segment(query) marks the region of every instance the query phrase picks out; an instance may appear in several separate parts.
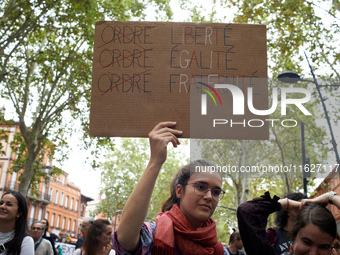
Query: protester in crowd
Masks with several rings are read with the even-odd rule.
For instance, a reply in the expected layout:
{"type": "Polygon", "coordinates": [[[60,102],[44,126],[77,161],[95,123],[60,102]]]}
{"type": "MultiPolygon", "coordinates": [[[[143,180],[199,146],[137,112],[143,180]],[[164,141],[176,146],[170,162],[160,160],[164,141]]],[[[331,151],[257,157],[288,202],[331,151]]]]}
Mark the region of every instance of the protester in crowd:
{"type": "Polygon", "coordinates": [[[59,255],[63,255],[63,253],[61,245],[57,245],[56,250],[57,250],[57,254],[59,255]]]}
{"type": "Polygon", "coordinates": [[[48,230],[49,228],[49,223],[47,219],[45,218],[44,217],[41,221],[41,222],[44,226],[45,229],[44,233],[42,237],[50,241],[51,244],[53,249],[53,254],[56,255],[57,255],[57,252],[55,248],[55,239],[48,230]]]}
{"type": "Polygon", "coordinates": [[[34,244],[33,240],[27,233],[27,215],[28,211],[25,197],[20,193],[16,191],[11,191],[6,193],[1,197],[0,204],[0,249],[1,255],[34,255],[34,244]]]}
{"type": "Polygon", "coordinates": [[[77,249],[83,246],[84,241],[87,229],[88,229],[90,225],[94,222],[94,218],[90,217],[86,217],[82,222],[81,224],[80,229],[82,236],[78,238],[77,242],[76,243],[76,249],[77,249]]]}
{"type": "Polygon", "coordinates": [[[112,247],[111,237],[112,235],[112,225],[108,220],[104,219],[98,219],[93,222],[89,227],[86,234],[83,246],[80,248],[76,249],[73,255],[114,255],[116,254],[112,247]]]}
{"type": "Polygon", "coordinates": [[[140,254],[230,254],[217,239],[216,222],[211,217],[219,201],[225,192],[221,189],[222,183],[221,173],[207,171],[212,166],[209,162],[202,160],[195,161],[181,168],[174,178],[170,187],[171,197],[162,205],[162,212],[156,217],[156,223],[143,223],[147,213],[151,196],[154,188],[157,177],[167,156],[167,146],[170,142],[175,148],[180,144],[178,136],[182,135],[182,131],[174,129],[176,122],[161,122],[149,134],[151,153],[149,162],[143,174],[124,207],[120,220],[120,224],[114,236],[114,248],[118,254],[126,254],[130,252],[140,254]],[[198,171],[196,167],[202,171],[198,171]]]}
{"type": "Polygon", "coordinates": [[[338,233],[337,232],[336,237],[332,244],[332,251],[331,255],[340,255],[340,237],[338,233]]]}
{"type": "Polygon", "coordinates": [[[241,237],[241,236],[238,230],[234,229],[233,228],[233,232],[230,236],[229,240],[229,244],[227,248],[230,254],[231,255],[244,255],[244,253],[241,249],[243,248],[243,243],[241,237]]]}
{"type": "Polygon", "coordinates": [[[31,226],[30,230],[30,234],[34,241],[35,249],[35,255],[53,255],[53,249],[51,244],[50,241],[42,237],[44,233],[45,227],[44,229],[44,224],[40,222],[34,222],[31,226]]]}
{"type": "MultiPolygon", "coordinates": [[[[274,248],[277,255],[284,255],[289,254],[289,250],[292,243],[287,233],[292,230],[296,217],[292,215],[286,210],[281,210],[276,212],[276,216],[275,221],[277,227],[269,228],[267,231],[267,235],[270,243],[274,248]]],[[[300,192],[295,192],[297,193],[292,193],[288,194],[285,198],[296,201],[300,201],[303,199],[308,198],[304,194],[300,192]]]]}
{"type": "MultiPolygon", "coordinates": [[[[50,237],[54,240],[54,243],[56,243],[60,241],[59,238],[60,237],[53,233],[50,233],[50,237]]],[[[43,236],[44,238],[44,235],[43,236]]]]}
{"type": "MultiPolygon", "coordinates": [[[[288,199],[289,198],[280,199],[275,195],[272,199],[268,191],[260,198],[256,198],[240,205],[237,211],[238,221],[240,232],[247,255],[263,254],[272,255],[276,254],[274,247],[270,243],[265,229],[267,224],[267,219],[270,214],[276,211],[287,210],[290,217],[295,217],[295,223],[290,233],[292,244],[289,248],[289,253],[284,253],[297,255],[308,254],[321,254],[330,255],[331,251],[332,243],[336,235],[336,225],[334,217],[328,209],[318,203],[325,204],[332,200],[335,195],[327,194],[321,198],[313,199],[305,199],[300,202],[288,199]],[[306,205],[310,203],[315,203],[311,205],[306,205]]],[[[340,206],[340,197],[336,198],[340,206]]]]}

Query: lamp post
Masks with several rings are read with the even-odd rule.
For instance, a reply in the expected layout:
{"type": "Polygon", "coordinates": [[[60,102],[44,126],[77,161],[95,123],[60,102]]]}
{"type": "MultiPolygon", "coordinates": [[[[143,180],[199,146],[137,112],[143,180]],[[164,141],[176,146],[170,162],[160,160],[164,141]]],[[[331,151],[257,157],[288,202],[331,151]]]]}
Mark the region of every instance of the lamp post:
{"type": "Polygon", "coordinates": [[[224,206],[220,205],[217,205],[217,207],[218,207],[232,211],[231,213],[230,211],[230,214],[234,214],[235,215],[237,210],[234,208],[224,206]]]}
{"type": "Polygon", "coordinates": [[[302,122],[300,123],[301,139],[301,151],[302,155],[303,177],[303,185],[304,195],[307,196],[307,185],[308,181],[307,178],[311,177],[310,171],[306,171],[306,169],[305,168],[307,164],[309,167],[309,160],[310,159],[306,158],[305,146],[304,129],[304,123],[302,122]]]}
{"type": "MultiPolygon", "coordinates": [[[[305,56],[307,61],[310,68],[311,73],[313,77],[313,80],[309,80],[301,79],[300,75],[296,73],[288,71],[289,72],[284,72],[279,75],[278,78],[281,82],[288,83],[295,83],[299,81],[305,81],[309,82],[314,83],[317,89],[323,108],[325,115],[329,128],[332,140],[332,143],[336,158],[337,164],[340,164],[340,159],[339,154],[337,149],[337,145],[334,136],[331,123],[328,114],[325,103],[320,90],[320,87],[327,86],[329,86],[340,87],[340,85],[319,85],[316,78],[313,70],[311,65],[310,64],[307,56],[305,52],[305,56]]],[[[339,174],[340,176],[340,172],[339,170],[339,174]]]]}

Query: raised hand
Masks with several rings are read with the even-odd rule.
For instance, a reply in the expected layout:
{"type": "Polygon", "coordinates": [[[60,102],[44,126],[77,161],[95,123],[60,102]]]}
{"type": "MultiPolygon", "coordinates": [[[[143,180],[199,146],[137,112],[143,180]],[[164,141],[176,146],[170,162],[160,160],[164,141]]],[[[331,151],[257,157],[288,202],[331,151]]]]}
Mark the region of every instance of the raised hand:
{"type": "Polygon", "coordinates": [[[176,147],[180,144],[179,140],[177,136],[181,135],[184,132],[171,128],[176,125],[176,122],[162,122],[158,124],[154,127],[154,128],[149,134],[149,139],[151,151],[150,161],[153,161],[157,163],[162,164],[165,162],[167,155],[167,146],[170,142],[172,143],[174,147],[176,147]]]}

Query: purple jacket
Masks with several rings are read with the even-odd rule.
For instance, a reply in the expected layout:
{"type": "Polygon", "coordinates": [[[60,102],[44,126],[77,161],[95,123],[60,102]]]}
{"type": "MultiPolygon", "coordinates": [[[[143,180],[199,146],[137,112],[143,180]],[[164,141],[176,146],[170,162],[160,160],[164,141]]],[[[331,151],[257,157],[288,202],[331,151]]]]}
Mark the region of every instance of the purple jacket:
{"type": "Polygon", "coordinates": [[[267,192],[259,198],[256,198],[250,201],[248,201],[240,205],[237,210],[237,215],[240,234],[242,239],[245,250],[248,255],[275,255],[274,247],[276,240],[276,231],[270,230],[267,233],[266,229],[268,216],[272,213],[281,209],[281,205],[282,204],[278,203],[279,197],[275,196],[271,199],[269,192],[267,192]]]}

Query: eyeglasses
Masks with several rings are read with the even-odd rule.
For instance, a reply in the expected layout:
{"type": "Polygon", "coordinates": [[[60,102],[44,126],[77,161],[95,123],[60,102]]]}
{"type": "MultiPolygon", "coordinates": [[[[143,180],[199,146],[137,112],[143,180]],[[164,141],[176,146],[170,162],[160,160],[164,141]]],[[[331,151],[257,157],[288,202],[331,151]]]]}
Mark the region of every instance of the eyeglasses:
{"type": "Polygon", "coordinates": [[[211,191],[212,198],[216,201],[218,201],[222,199],[225,193],[226,192],[219,188],[209,189],[207,184],[196,182],[192,183],[188,183],[188,185],[194,185],[194,190],[196,194],[201,196],[205,196],[208,191],[211,191]]]}
{"type": "Polygon", "coordinates": [[[31,230],[44,230],[42,228],[36,227],[32,227],[31,230]]]}
{"type": "Polygon", "coordinates": [[[333,246],[331,248],[336,250],[340,250],[340,242],[338,242],[333,246]]]}

